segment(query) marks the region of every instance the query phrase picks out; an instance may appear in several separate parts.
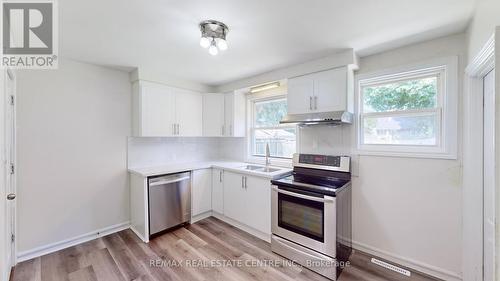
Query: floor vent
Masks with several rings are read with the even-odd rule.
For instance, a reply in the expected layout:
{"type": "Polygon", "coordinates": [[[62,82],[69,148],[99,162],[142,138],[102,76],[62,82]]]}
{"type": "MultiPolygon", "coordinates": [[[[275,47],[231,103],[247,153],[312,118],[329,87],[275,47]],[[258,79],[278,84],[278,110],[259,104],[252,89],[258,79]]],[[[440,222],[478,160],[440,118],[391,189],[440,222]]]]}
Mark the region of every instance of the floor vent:
{"type": "Polygon", "coordinates": [[[411,276],[411,272],[402,268],[396,266],[385,262],[374,258],[371,258],[371,262],[375,264],[388,269],[396,272],[406,276],[411,276]]]}

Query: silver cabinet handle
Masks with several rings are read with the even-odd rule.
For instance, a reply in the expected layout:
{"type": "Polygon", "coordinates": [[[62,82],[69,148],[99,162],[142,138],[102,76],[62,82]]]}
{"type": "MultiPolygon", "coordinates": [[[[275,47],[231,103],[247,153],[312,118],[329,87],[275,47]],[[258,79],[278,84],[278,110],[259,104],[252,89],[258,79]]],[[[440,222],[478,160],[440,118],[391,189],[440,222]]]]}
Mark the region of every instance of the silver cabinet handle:
{"type": "Polygon", "coordinates": [[[316,96],[314,96],[314,109],[317,110],[317,103],[318,97],[316,96]]]}
{"type": "Polygon", "coordinates": [[[312,96],[310,96],[310,110],[312,110],[312,96]]]}
{"type": "Polygon", "coordinates": [[[181,134],[180,133],[180,124],[177,124],[177,135],[181,134]]]}
{"type": "Polygon", "coordinates": [[[241,187],[244,188],[244,176],[242,176],[241,181],[241,187]]]}
{"type": "Polygon", "coordinates": [[[244,186],[246,190],[247,188],[247,178],[245,175],[244,186]]]}
{"type": "Polygon", "coordinates": [[[16,195],[12,193],[11,193],[9,194],[8,194],[6,198],[8,199],[6,200],[14,200],[16,197],[16,195]]]}
{"type": "Polygon", "coordinates": [[[220,170],[219,173],[219,181],[222,182],[222,170],[220,170]]]}
{"type": "Polygon", "coordinates": [[[272,190],[278,193],[280,193],[294,197],[300,198],[313,201],[325,203],[329,203],[334,202],[334,199],[330,197],[323,198],[319,197],[308,196],[306,195],[300,194],[293,192],[278,189],[276,186],[272,186],[272,190]]]}
{"type": "Polygon", "coordinates": [[[229,127],[229,136],[232,136],[233,134],[233,127],[231,124],[229,127]]]}

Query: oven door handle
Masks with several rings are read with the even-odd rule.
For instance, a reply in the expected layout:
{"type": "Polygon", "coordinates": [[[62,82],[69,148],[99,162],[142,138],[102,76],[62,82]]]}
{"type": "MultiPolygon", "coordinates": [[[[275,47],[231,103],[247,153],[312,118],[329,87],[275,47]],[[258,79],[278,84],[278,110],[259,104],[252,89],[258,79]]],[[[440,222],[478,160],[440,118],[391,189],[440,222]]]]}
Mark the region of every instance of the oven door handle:
{"type": "Polygon", "coordinates": [[[328,198],[322,198],[311,196],[301,194],[284,190],[281,190],[276,187],[277,186],[272,186],[272,190],[276,192],[280,193],[294,197],[300,198],[304,199],[318,202],[327,203],[334,202],[334,199],[332,198],[326,197],[328,198]]]}

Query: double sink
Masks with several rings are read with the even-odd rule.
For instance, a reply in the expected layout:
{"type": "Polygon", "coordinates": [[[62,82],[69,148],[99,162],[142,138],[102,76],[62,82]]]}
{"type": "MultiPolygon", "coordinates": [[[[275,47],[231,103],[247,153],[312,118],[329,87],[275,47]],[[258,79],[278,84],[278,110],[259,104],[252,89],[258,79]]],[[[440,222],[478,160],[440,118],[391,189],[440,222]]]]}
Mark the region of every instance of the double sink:
{"type": "Polygon", "coordinates": [[[273,168],[265,166],[257,165],[249,165],[241,167],[246,170],[262,172],[267,173],[272,173],[280,170],[282,169],[277,168],[273,168]]]}

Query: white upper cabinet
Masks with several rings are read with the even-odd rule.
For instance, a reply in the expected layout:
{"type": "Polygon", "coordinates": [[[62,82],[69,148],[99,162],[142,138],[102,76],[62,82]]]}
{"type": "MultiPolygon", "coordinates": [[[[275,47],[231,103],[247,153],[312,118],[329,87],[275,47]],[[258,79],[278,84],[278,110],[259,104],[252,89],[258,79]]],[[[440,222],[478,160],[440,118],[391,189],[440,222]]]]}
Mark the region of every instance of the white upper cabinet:
{"type": "Polygon", "coordinates": [[[225,93],[225,109],[224,136],[233,137],[244,137],[246,128],[245,122],[246,112],[246,101],[245,94],[240,92],[233,93],[225,93]]]}
{"type": "Polygon", "coordinates": [[[288,114],[298,114],[333,111],[343,111],[349,109],[348,102],[348,95],[353,93],[348,93],[348,84],[350,80],[351,70],[347,66],[305,75],[288,79],[288,114]]]}
{"type": "Polygon", "coordinates": [[[203,97],[202,94],[196,92],[185,90],[180,89],[176,89],[175,102],[176,121],[177,127],[177,136],[201,136],[202,134],[203,119],[202,114],[202,101],[203,97]]]}
{"type": "Polygon", "coordinates": [[[314,82],[311,75],[306,75],[288,79],[287,90],[287,108],[288,106],[287,112],[290,114],[296,114],[309,113],[312,109],[312,99],[314,95],[314,82]]]}
{"type": "Polygon", "coordinates": [[[175,108],[172,106],[175,102],[175,95],[172,89],[159,84],[139,82],[139,83],[134,84],[133,103],[134,129],[134,135],[139,136],[171,136],[174,134],[175,114],[175,108]]]}
{"type": "Polygon", "coordinates": [[[209,93],[203,95],[203,136],[224,136],[225,116],[225,95],[220,93],[209,93]]]}
{"type": "Polygon", "coordinates": [[[142,81],[134,82],[133,89],[133,132],[134,136],[152,137],[185,136],[202,136],[202,97],[201,93],[176,88],[156,83],[142,81]]]}
{"type": "Polygon", "coordinates": [[[314,85],[314,98],[313,104],[314,111],[320,112],[335,111],[341,111],[347,109],[347,68],[343,67],[316,73],[313,75],[314,85]]]}
{"type": "Polygon", "coordinates": [[[246,128],[245,125],[246,104],[245,94],[236,92],[223,94],[217,93],[209,93],[204,95],[203,100],[203,136],[235,137],[244,137],[246,128]]]}

